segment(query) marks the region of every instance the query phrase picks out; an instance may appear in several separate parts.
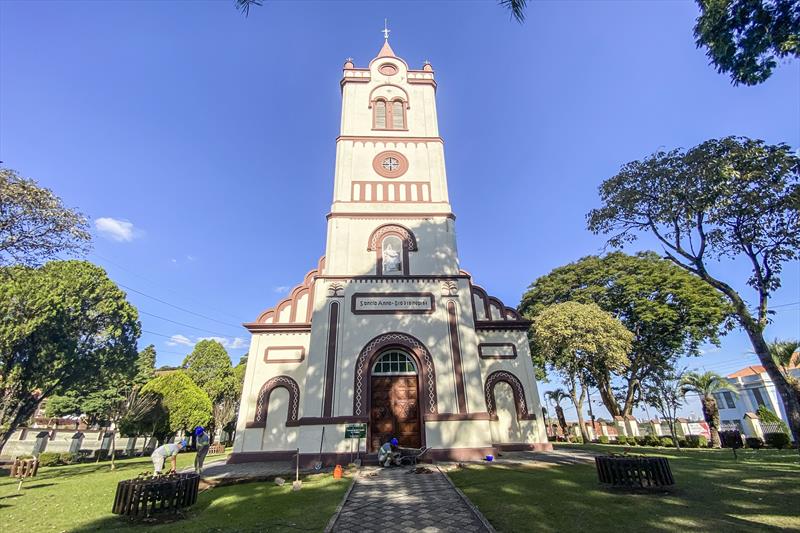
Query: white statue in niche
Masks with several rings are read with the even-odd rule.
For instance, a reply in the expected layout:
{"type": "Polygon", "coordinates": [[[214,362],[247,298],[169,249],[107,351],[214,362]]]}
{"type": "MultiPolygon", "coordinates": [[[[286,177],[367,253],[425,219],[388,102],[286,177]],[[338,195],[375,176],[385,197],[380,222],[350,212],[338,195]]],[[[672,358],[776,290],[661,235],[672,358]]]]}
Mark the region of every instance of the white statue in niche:
{"type": "Polygon", "coordinates": [[[400,251],[395,249],[390,242],[386,241],[383,250],[383,255],[382,259],[383,269],[384,272],[398,272],[402,270],[401,266],[400,251]]]}

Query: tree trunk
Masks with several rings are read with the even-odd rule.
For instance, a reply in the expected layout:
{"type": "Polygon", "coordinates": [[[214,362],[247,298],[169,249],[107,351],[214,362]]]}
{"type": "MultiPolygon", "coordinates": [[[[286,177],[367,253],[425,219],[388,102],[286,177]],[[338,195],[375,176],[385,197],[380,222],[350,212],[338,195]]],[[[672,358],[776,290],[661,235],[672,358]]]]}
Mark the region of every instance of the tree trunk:
{"type": "Polygon", "coordinates": [[[719,432],[719,412],[716,404],[716,400],[711,396],[705,396],[701,398],[701,405],[704,417],[705,420],[709,427],[711,446],[714,448],[722,448],[719,432]]]}
{"type": "Polygon", "coordinates": [[[18,402],[14,407],[9,408],[4,406],[4,414],[6,418],[0,421],[6,429],[0,435],[0,454],[14,432],[27,420],[34,414],[39,401],[37,400],[28,402],[22,401],[18,402]]]}
{"type": "Polygon", "coordinates": [[[740,321],[748,335],[758,357],[772,381],[783,402],[785,410],[789,419],[789,424],[795,444],[800,448],[800,394],[789,383],[786,378],[772,358],[762,332],[751,320],[745,320],[740,316],[740,321]]]}
{"type": "Polygon", "coordinates": [[[632,411],[636,400],[636,393],[639,389],[640,386],[638,378],[633,378],[633,377],[628,380],[627,386],[628,385],[624,402],[621,416],[627,416],[632,415],[632,411]]]}
{"type": "Polygon", "coordinates": [[[622,416],[622,412],[610,386],[610,377],[604,375],[602,379],[597,379],[597,387],[604,405],[611,415],[612,416],[622,416]]]}
{"type": "Polygon", "coordinates": [[[110,450],[111,452],[111,470],[115,470],[115,450],[116,452],[115,443],[115,435],[116,429],[115,427],[113,433],[112,431],[111,442],[110,450]]]}
{"type": "Polygon", "coordinates": [[[563,436],[566,438],[568,435],[568,428],[566,420],[563,409],[559,404],[556,404],[556,411],[558,422],[561,428],[563,436]]]}

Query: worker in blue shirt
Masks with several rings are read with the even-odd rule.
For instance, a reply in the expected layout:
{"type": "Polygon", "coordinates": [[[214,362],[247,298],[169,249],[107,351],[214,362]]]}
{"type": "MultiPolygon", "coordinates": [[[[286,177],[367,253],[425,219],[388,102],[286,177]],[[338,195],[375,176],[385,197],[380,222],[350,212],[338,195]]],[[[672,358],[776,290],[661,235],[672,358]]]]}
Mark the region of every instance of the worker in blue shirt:
{"type": "Polygon", "coordinates": [[[171,460],[170,474],[176,472],[176,466],[177,456],[179,452],[187,447],[188,443],[187,439],[183,439],[175,443],[167,443],[155,449],[151,456],[154,468],[154,475],[158,475],[162,472],[166,458],[169,457],[171,460]]]}
{"type": "Polygon", "coordinates": [[[208,434],[203,427],[198,426],[195,430],[196,442],[196,449],[197,451],[194,465],[196,474],[201,474],[204,460],[209,450],[210,438],[208,434]]]}
{"type": "Polygon", "coordinates": [[[399,444],[397,438],[392,438],[389,442],[385,443],[379,448],[378,459],[380,465],[387,467],[391,466],[393,464],[400,465],[400,454],[398,450],[399,444]]]}

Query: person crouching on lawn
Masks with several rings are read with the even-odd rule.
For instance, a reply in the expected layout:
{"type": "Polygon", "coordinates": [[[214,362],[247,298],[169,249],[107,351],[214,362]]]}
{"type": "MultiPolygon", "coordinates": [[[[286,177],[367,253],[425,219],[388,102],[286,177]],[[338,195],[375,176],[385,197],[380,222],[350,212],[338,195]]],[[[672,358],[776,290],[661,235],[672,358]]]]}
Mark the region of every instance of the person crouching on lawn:
{"type": "Polygon", "coordinates": [[[398,450],[398,440],[392,437],[391,441],[384,444],[380,447],[378,457],[379,464],[385,467],[389,467],[393,464],[400,465],[400,454],[398,450]]]}
{"type": "Polygon", "coordinates": [[[179,452],[187,447],[188,442],[185,438],[175,443],[167,443],[155,449],[151,456],[154,468],[154,475],[160,475],[163,469],[166,458],[169,457],[171,461],[170,473],[176,473],[176,468],[177,456],[179,452]]]}
{"type": "Polygon", "coordinates": [[[210,441],[210,437],[203,427],[198,427],[195,429],[196,443],[196,449],[197,451],[194,466],[196,474],[201,474],[205,458],[209,450],[210,441]]]}

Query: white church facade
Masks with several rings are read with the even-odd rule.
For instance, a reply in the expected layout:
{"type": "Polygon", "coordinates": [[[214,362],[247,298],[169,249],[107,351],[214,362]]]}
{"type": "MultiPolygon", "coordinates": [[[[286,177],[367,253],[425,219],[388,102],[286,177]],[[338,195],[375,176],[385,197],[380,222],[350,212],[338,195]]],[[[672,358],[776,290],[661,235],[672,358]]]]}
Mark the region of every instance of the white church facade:
{"type": "Polygon", "coordinates": [[[331,464],[349,459],[352,441],[345,438],[345,426],[355,423],[367,424],[366,438],[361,440],[361,453],[374,453],[381,444],[395,436],[403,447],[428,448],[428,459],[475,460],[500,450],[549,449],[526,333],[530,323],[478,286],[459,265],[454,217],[448,197],[443,141],[438,132],[434,71],[429,63],[414,71],[394,53],[386,40],[378,56],[365,68],[358,68],[348,59],[343,69],[341,131],[337,141],[333,203],[329,214],[326,253],[287,298],[245,325],[252,335],[231,463],[290,458],[299,448],[302,464],[316,461],[321,448],[324,463],[331,464]]]}

